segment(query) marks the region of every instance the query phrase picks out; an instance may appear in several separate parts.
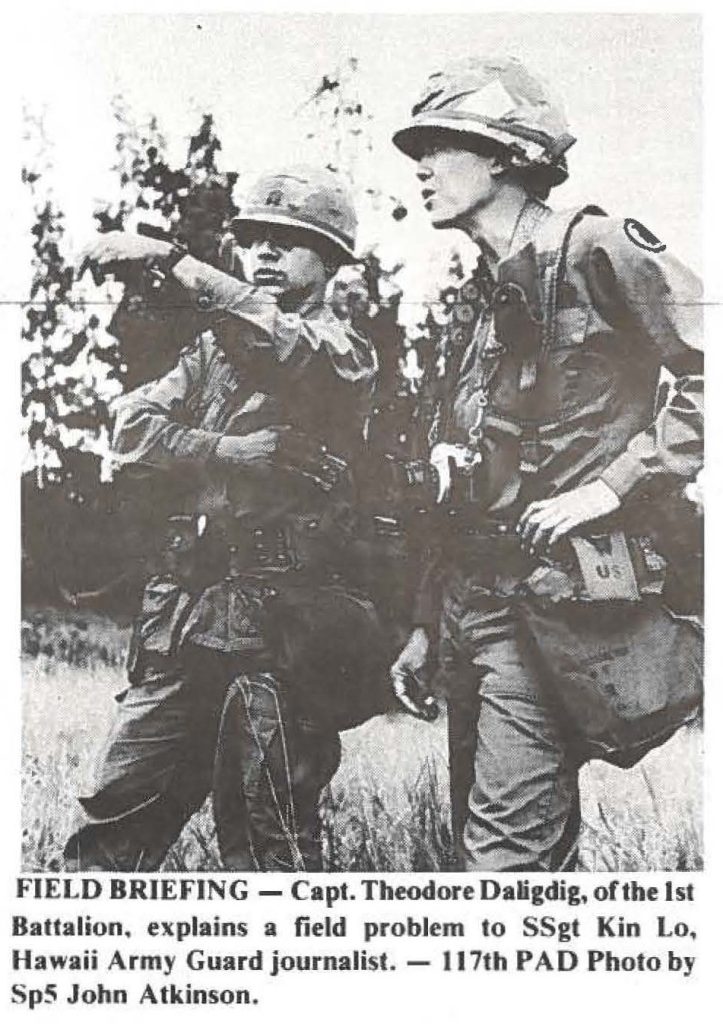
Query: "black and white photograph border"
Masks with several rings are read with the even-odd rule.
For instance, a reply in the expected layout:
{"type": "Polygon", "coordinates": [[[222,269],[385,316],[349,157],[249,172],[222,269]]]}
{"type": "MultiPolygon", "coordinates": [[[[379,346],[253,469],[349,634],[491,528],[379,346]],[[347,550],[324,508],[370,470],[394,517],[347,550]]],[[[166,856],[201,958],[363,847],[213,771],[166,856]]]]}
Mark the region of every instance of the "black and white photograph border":
{"type": "MultiPolygon", "coordinates": [[[[52,94],[47,92],[48,74],[27,78],[23,149],[25,248],[12,269],[17,294],[41,294],[64,339],[52,367],[62,418],[61,458],[83,446],[107,469],[108,411],[119,391],[109,320],[124,294],[117,280],[99,285],[86,277],[73,295],[62,276],[102,226],[163,233],[180,213],[176,192],[212,175],[222,202],[232,203],[263,169],[299,163],[321,163],[326,152],[352,183],[360,215],[360,245],[377,259],[377,307],[397,305],[399,361],[411,394],[418,394],[425,358],[418,355],[444,315],[445,293],[475,266],[469,240],[456,231],[434,233],[425,221],[413,165],[392,149],[391,134],[403,124],[427,74],[471,53],[513,51],[553,83],[578,141],[569,154],[570,177],[554,200],[564,210],[589,201],[646,225],[694,269],[702,270],[701,24],[693,15],[507,15],[326,16],[289,14],[280,33],[278,15],[138,15],[113,19],[80,14],[59,38],[40,33],[36,62],[57,69],[52,94]],[[183,86],[151,59],[160,37],[183,73],[183,86]],[[49,262],[32,267],[31,242],[58,250],[49,262]],[[675,152],[675,174],[651,174],[651,167],[668,167],[675,152]]],[[[42,571],[29,571],[22,613],[23,704],[22,870],[58,871],[78,796],[91,785],[97,750],[116,710],[114,695],[125,688],[130,616],[125,602],[79,601],[77,592],[98,589],[97,578],[86,587],[78,551],[55,550],[69,576],[47,565],[69,510],[87,499],[80,489],[59,508],[40,508],[41,530],[27,561],[42,571]],[[44,574],[48,568],[61,600],[49,602],[44,574]]],[[[342,733],[341,763],[320,802],[325,871],[445,871],[455,867],[447,774],[446,715],[425,723],[396,708],[342,733]]],[[[695,721],[630,769],[590,760],[580,773],[582,825],[579,868],[596,871],[699,870],[702,866],[702,732],[695,721]]],[[[193,816],[163,863],[167,871],[221,870],[210,804],[193,816]]],[[[41,429],[23,465],[28,479],[51,488],[58,470],[55,424],[47,447],[41,429]]],[[[24,327],[28,367],[54,336],[50,327],[39,320],[24,327]]],[[[48,380],[29,374],[25,428],[48,380]]]]}
{"type": "MultiPolygon", "coordinates": [[[[723,659],[723,637],[713,628],[706,638],[706,698],[706,748],[703,760],[701,733],[692,739],[682,732],[630,771],[597,762],[582,769],[583,816],[599,814],[600,779],[616,780],[633,811],[635,829],[656,801],[658,820],[672,808],[672,827],[663,843],[655,844],[659,854],[680,830],[682,817],[676,795],[686,791],[685,800],[697,806],[691,817],[698,843],[705,823],[705,855],[694,874],[678,876],[680,882],[694,879],[699,936],[698,965],[691,979],[608,974],[598,977],[574,974],[530,976],[526,985],[503,975],[454,974],[442,985],[439,976],[416,975],[414,986],[402,975],[390,976],[383,985],[353,985],[351,976],[326,976],[307,988],[301,999],[296,988],[276,997],[275,1008],[264,1010],[264,1020],[281,1019],[278,1013],[293,1013],[296,1021],[317,1020],[343,1013],[350,1024],[368,1020],[373,1012],[384,1018],[412,1013],[421,1024],[437,1020],[442,1013],[450,1020],[467,1020],[471,1007],[516,1020],[557,1021],[566,1006],[582,1007],[590,1024],[608,1020],[612,1007],[624,1020],[654,1015],[660,1022],[677,1021],[685,1014],[707,1022],[717,1013],[720,867],[723,850],[723,833],[717,787],[723,757],[720,739],[721,693],[715,685],[723,659]],[[672,779],[689,772],[689,784],[672,779]],[[599,776],[590,778],[592,767],[600,770],[599,776]]],[[[14,343],[26,325],[28,273],[28,182],[21,182],[18,171],[26,158],[21,111],[27,109],[27,100],[59,97],[59,107],[86,99],[88,84],[80,84],[85,53],[72,49],[77,27],[92,12],[67,5],[36,3],[5,13],[0,76],[10,115],[5,135],[15,156],[0,162],[1,193],[9,199],[3,218],[7,225],[6,246],[0,265],[2,300],[0,315],[9,344],[3,346],[0,381],[4,444],[0,448],[0,471],[7,485],[1,516],[5,586],[0,589],[0,623],[6,691],[0,731],[5,758],[4,789],[6,840],[0,852],[2,878],[7,900],[6,915],[19,909],[18,902],[10,909],[18,870],[34,870],[23,862],[21,835],[26,814],[20,766],[27,750],[24,719],[25,682],[21,687],[20,600],[20,504],[10,496],[25,465],[27,445],[18,428],[18,386],[23,352],[14,343]],[[58,63],[59,54],[74,53],[70,68],[58,63]]],[[[685,13],[699,16],[704,61],[701,82],[702,116],[697,125],[697,141],[690,148],[677,137],[659,150],[624,146],[631,138],[638,143],[649,128],[657,137],[656,110],[663,126],[659,138],[671,140],[669,130],[687,132],[678,115],[679,85],[673,73],[676,63],[653,35],[645,35],[631,56],[621,52],[613,63],[649,66],[650,77],[625,109],[624,121],[584,141],[580,120],[574,125],[580,140],[570,156],[570,166],[592,168],[592,177],[577,177],[583,195],[568,190],[569,205],[591,198],[587,185],[605,184],[605,192],[594,187],[592,197],[612,212],[629,215],[673,245],[687,263],[704,278],[706,338],[711,339],[723,332],[719,251],[722,226],[719,199],[719,170],[723,157],[719,135],[721,82],[721,18],[714,4],[685,13]],[[604,182],[596,182],[594,167],[606,167],[604,182]],[[658,196],[674,199],[670,208],[656,206],[658,196]],[[593,147],[588,159],[582,156],[587,145],[593,147]]],[[[57,621],[52,615],[37,622],[39,635],[48,634],[52,651],[66,645],[60,670],[71,675],[72,660],[93,657],[100,691],[109,698],[123,676],[113,659],[126,652],[118,631],[88,615],[85,627],[56,631],[57,621]]],[[[721,517],[722,465],[714,442],[707,451],[705,475],[706,515],[706,608],[708,620],[717,623],[720,609],[720,568],[723,564],[723,540],[715,526],[721,517]]],[[[81,151],[86,152],[86,133],[82,127],[61,127],[52,144],[62,147],[68,140],[71,157],[60,174],[57,148],[53,187],[68,208],[71,194],[83,196],[81,205],[96,200],[96,177],[73,157],[74,141],[82,141],[81,151]],[[65,190],[63,172],[72,186],[65,190]]],[[[707,345],[706,378],[715,382],[705,411],[709,437],[723,437],[723,403],[715,401],[715,383],[723,373],[719,345],[707,345]]],[[[66,208],[68,252],[75,254],[86,245],[93,211],[88,206],[77,213],[78,235],[66,208]]],[[[419,90],[436,57],[439,31],[433,32],[423,52],[432,54],[426,65],[418,53],[398,59],[415,67],[413,90],[419,90]]],[[[424,733],[436,740],[444,776],[446,755],[439,739],[443,726],[441,719],[431,725],[411,718],[399,719],[413,741],[424,733]]],[[[607,4],[557,6],[555,18],[601,15],[607,4]]],[[[181,146],[179,161],[197,123],[183,123],[183,127],[164,126],[172,145],[181,146]]],[[[605,873],[578,877],[591,885],[624,875],[610,875],[610,866],[584,861],[585,837],[582,833],[583,867],[605,873]]],[[[608,116],[610,104],[625,96],[617,84],[599,104],[591,121],[608,116]]],[[[267,15],[310,14],[309,6],[264,4],[267,15]]],[[[37,694],[46,722],[55,717],[53,708],[62,690],[37,694]]],[[[368,724],[344,736],[346,761],[361,745],[368,724]]],[[[124,14],[129,5],[105,0],[93,5],[93,13],[124,14]]],[[[185,6],[176,0],[174,14],[213,13],[203,0],[185,6]]],[[[641,884],[660,884],[680,864],[652,874],[635,873],[641,884]]],[[[572,124],[573,107],[585,96],[586,81],[582,73],[566,110],[572,124]]],[[[384,11],[420,19],[422,8],[387,4],[384,11]]],[[[151,61],[159,81],[170,79],[158,46],[151,61]]],[[[680,15],[682,6],[658,4],[646,14],[680,15]]],[[[475,3],[458,10],[485,19],[496,14],[475,3]]],[[[125,1020],[129,1008],[103,1010],[107,1020],[125,1020]]],[[[409,165],[405,194],[420,202],[409,165]]],[[[588,72],[600,66],[603,47],[585,62],[588,72]]],[[[113,162],[105,151],[96,163],[106,175],[113,162]]],[[[506,18],[531,19],[530,10],[515,12],[507,5],[506,18]]],[[[89,152],[95,160],[102,135],[93,132],[89,152]]],[[[352,10],[330,10],[328,3],[318,13],[361,14],[352,10]]],[[[439,238],[429,234],[429,251],[438,252],[439,238]]],[[[101,204],[112,198],[108,189],[99,186],[101,204]]],[[[231,136],[223,133],[224,159],[232,143],[231,136]]],[[[58,791],[58,799],[70,808],[70,794],[58,791]]],[[[57,1008],[54,1019],[65,1019],[71,1012],[57,1008]]],[[[239,3],[233,3],[238,16],[249,13],[239,3]]],[[[428,875],[396,876],[411,882],[428,875]]],[[[155,1019],[164,1019],[164,1010],[155,1008],[155,1019]]],[[[558,58],[552,61],[552,72],[563,65],[558,58]]],[[[145,3],[144,8],[155,13],[157,4],[145,3]]],[[[561,45],[564,37],[556,30],[555,41],[561,45]]],[[[37,878],[47,877],[45,868],[39,868],[37,878]]],[[[192,849],[198,850],[198,840],[190,837],[192,849]]],[[[48,901],[46,913],[58,908],[48,901]]],[[[149,113],[151,100],[140,107],[149,113]]],[[[584,51],[574,46],[576,59],[584,51]]],[[[37,653],[48,660],[51,652],[37,653]]],[[[68,766],[80,774],[80,765],[68,766]]]]}

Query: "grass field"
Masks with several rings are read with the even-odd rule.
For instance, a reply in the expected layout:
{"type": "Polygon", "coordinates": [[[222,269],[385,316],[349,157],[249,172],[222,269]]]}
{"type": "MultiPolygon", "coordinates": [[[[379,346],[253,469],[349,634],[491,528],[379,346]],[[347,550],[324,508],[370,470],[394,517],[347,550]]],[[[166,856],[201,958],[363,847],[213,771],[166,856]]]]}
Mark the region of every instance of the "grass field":
{"type": "MultiPolygon", "coordinates": [[[[51,613],[36,613],[23,625],[23,759],[22,782],[23,828],[22,870],[51,872],[61,867],[60,854],[74,815],[74,797],[90,780],[93,756],[113,716],[113,695],[126,686],[123,666],[127,632],[106,620],[68,620],[51,613]]],[[[380,716],[343,736],[343,762],[323,800],[325,858],[328,870],[444,870],[450,867],[449,797],[447,784],[444,720],[429,726],[401,714],[380,716]]],[[[588,870],[696,870],[702,868],[702,734],[696,727],[679,733],[632,770],[622,771],[596,761],[584,767],[581,776],[583,820],[582,867],[588,870]]],[[[167,870],[220,870],[210,810],[206,806],[189,824],[165,862],[167,870]]]]}

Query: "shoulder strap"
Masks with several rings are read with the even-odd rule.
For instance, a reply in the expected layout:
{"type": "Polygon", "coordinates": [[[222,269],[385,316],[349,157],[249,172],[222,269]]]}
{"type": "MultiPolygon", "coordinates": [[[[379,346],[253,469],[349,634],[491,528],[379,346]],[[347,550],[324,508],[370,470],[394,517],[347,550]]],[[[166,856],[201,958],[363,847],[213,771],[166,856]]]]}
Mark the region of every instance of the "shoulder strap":
{"type": "Polygon", "coordinates": [[[596,205],[589,204],[572,210],[555,211],[545,220],[536,234],[535,246],[541,285],[541,294],[544,326],[540,356],[540,364],[545,361],[555,339],[557,305],[559,288],[564,278],[566,260],[571,235],[573,230],[586,215],[607,216],[604,210],[596,205]]]}

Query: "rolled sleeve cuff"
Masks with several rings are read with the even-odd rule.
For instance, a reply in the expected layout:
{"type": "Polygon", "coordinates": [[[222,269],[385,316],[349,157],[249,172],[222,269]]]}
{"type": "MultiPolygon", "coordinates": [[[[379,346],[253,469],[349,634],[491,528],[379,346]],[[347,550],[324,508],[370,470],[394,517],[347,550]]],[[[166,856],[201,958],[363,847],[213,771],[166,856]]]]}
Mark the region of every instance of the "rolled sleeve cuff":
{"type": "Polygon", "coordinates": [[[627,496],[633,488],[645,478],[646,474],[645,469],[638,458],[629,451],[625,451],[612,462],[600,475],[600,479],[612,489],[621,500],[627,496]]]}

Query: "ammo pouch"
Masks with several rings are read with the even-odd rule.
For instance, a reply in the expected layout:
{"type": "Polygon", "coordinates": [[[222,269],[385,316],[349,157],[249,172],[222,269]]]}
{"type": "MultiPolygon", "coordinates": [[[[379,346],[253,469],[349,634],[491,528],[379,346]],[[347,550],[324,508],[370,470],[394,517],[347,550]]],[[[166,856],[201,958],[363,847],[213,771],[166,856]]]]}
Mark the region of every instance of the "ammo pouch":
{"type": "Polygon", "coordinates": [[[664,742],[682,725],[695,719],[701,705],[703,680],[703,629],[692,619],[675,616],[657,597],[644,597],[639,601],[570,601],[554,603],[525,596],[518,605],[521,624],[528,633],[546,692],[557,706],[566,729],[566,740],[579,750],[582,759],[599,758],[621,767],[632,766],[652,749],[664,742]]]}

